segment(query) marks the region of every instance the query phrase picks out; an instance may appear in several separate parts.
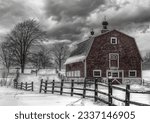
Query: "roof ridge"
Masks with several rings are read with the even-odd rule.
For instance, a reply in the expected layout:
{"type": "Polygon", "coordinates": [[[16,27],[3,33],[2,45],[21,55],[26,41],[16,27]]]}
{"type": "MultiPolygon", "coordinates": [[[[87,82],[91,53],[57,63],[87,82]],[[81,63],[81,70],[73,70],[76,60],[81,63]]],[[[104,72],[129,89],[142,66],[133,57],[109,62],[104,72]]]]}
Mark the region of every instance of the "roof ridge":
{"type": "Polygon", "coordinates": [[[89,39],[97,37],[102,35],[107,34],[107,33],[112,31],[115,30],[115,29],[111,30],[110,30],[106,32],[99,34],[95,36],[93,36],[88,39],[81,41],[75,44],[77,45],[81,43],[89,40],[89,39]]]}

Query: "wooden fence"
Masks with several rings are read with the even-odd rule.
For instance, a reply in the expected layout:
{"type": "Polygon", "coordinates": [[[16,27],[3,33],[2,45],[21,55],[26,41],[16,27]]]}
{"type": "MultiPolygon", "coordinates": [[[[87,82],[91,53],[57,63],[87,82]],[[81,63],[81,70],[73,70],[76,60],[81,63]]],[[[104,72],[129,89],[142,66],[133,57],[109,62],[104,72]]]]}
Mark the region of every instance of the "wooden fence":
{"type": "Polygon", "coordinates": [[[150,94],[150,91],[145,92],[139,91],[134,91],[130,89],[130,85],[126,85],[126,88],[124,88],[118,87],[114,85],[101,83],[97,81],[97,79],[96,78],[94,82],[90,82],[86,81],[84,83],[80,83],[81,86],[82,84],[82,88],[80,87],[75,86],[75,84],[78,84],[79,86],[79,82],[74,82],[73,80],[70,82],[66,82],[62,80],[61,82],[55,82],[53,79],[53,82],[50,82],[41,80],[40,89],[39,93],[44,92],[44,93],[51,92],[52,94],[57,93],[61,94],[59,95],[65,94],[69,94],[70,96],[77,95],[82,96],[83,98],[87,97],[88,98],[93,98],[95,102],[98,101],[100,101],[104,103],[109,105],[110,106],[115,106],[115,103],[114,105],[113,100],[115,100],[123,102],[126,105],[124,106],[129,106],[131,104],[141,106],[150,106],[149,104],[144,104],[139,102],[135,102],[130,100],[130,95],[131,93],[146,94],[150,94]],[[125,92],[125,97],[124,99],[118,98],[120,97],[113,96],[113,89],[125,92]],[[99,89],[100,86],[108,88],[108,92],[104,92],[99,89]],[[106,99],[102,99],[100,95],[103,95],[108,97],[106,101],[106,99]],[[93,92],[93,95],[89,95],[87,94],[88,90],[89,92],[93,92]],[[95,87],[91,88],[86,88],[90,85],[92,85],[95,87]],[[78,93],[74,91],[76,90],[79,90],[83,92],[78,93]],[[66,86],[63,85],[65,84],[70,85],[70,87],[66,86]],[[67,89],[69,91],[63,91],[67,89]],[[57,87],[57,91],[56,89],[57,87]]]}
{"type": "Polygon", "coordinates": [[[150,81],[147,81],[143,79],[142,84],[143,85],[149,87],[150,87],[150,81]]]}
{"type": "Polygon", "coordinates": [[[24,82],[19,83],[14,81],[14,88],[23,90],[28,91],[33,91],[33,82],[30,83],[24,82]]]}

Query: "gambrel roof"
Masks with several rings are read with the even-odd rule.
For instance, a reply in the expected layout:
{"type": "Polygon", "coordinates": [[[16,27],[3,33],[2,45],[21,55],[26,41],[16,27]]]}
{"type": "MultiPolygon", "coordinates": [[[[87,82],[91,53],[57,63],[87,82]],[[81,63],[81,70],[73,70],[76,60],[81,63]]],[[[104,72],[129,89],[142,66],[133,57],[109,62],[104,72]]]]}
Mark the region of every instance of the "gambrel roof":
{"type": "Polygon", "coordinates": [[[71,52],[70,57],[66,60],[65,64],[70,64],[71,63],[83,61],[86,57],[87,56],[90,49],[94,40],[94,37],[93,37],[89,38],[89,39],[82,42],[78,43],[76,49],[71,52]]]}

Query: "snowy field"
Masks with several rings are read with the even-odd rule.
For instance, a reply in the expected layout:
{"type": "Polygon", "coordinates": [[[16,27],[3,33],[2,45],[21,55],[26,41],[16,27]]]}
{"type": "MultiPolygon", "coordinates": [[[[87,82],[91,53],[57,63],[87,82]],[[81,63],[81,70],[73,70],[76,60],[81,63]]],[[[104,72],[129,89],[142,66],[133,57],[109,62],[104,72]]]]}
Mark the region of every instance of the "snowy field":
{"type": "Polygon", "coordinates": [[[142,72],[143,78],[144,80],[149,81],[150,84],[150,70],[145,70],[142,72]]]}
{"type": "Polygon", "coordinates": [[[83,99],[79,97],[62,96],[55,94],[41,94],[33,92],[29,92],[18,90],[11,88],[4,87],[0,87],[0,106],[94,106],[103,105],[101,104],[97,104],[92,101],[94,100],[84,99],[83,99]]]}
{"type": "MultiPolygon", "coordinates": [[[[50,70],[46,69],[48,70],[40,70],[37,75],[36,77],[36,74],[31,74],[29,70],[26,70],[26,74],[21,74],[19,80],[19,82],[27,82],[29,83],[33,81],[34,83],[34,92],[29,92],[18,90],[12,88],[13,84],[12,81],[12,77],[7,79],[9,80],[7,84],[12,86],[7,88],[6,86],[0,87],[0,105],[26,106],[30,105],[34,106],[44,106],[42,105],[51,106],[56,105],[60,106],[79,105],[105,105],[101,103],[97,104],[95,104],[93,100],[87,99],[81,99],[81,97],[75,97],[77,96],[71,97],[69,96],[71,95],[63,96],[65,95],[61,96],[56,94],[39,94],[39,90],[40,84],[41,79],[47,80],[51,82],[53,80],[58,81],[56,82],[60,81],[60,80],[55,72],[55,70],[50,70]]],[[[150,94],[148,95],[149,94],[142,95],[144,94],[131,94],[131,100],[147,104],[150,104],[150,94]]],[[[149,91],[150,89],[150,87],[148,87],[137,85],[133,85],[132,84],[131,89],[136,90],[149,91]]],[[[121,91],[113,89],[113,95],[120,98],[125,99],[125,93],[121,91]]],[[[146,82],[150,82],[150,70],[145,70],[147,71],[143,71],[143,78],[146,82]]],[[[104,92],[108,92],[108,89],[103,87],[99,87],[100,90],[104,92]]],[[[114,103],[118,105],[124,105],[123,103],[115,100],[113,100],[114,103]]],[[[108,97],[101,95],[99,95],[101,98],[106,100],[107,102],[108,97]]],[[[87,92],[87,94],[93,96],[94,94],[95,93],[87,92]]],[[[122,85],[120,87],[124,88],[126,87],[122,85]]],[[[80,91],[74,91],[78,93],[80,91]]]]}
{"type": "MultiPolygon", "coordinates": [[[[141,94],[131,93],[130,96],[130,100],[133,101],[141,103],[148,104],[150,105],[150,94],[141,94]]],[[[146,91],[150,91],[150,88],[139,85],[133,84],[135,85],[131,85],[130,89],[133,90],[140,91],[144,91],[142,92],[146,91]]],[[[115,96],[124,100],[125,98],[125,92],[119,90],[113,89],[113,96],[115,96]]],[[[121,102],[113,99],[114,104],[119,105],[123,105],[125,104],[121,102]]],[[[124,88],[126,87],[124,86],[118,86],[124,88]]]]}

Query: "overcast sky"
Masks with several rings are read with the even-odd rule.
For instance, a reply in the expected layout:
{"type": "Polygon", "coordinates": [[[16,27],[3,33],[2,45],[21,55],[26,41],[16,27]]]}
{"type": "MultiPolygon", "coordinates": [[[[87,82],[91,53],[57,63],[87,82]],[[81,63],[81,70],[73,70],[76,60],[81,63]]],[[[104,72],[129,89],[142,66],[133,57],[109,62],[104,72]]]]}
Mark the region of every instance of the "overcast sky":
{"type": "Polygon", "coordinates": [[[109,25],[109,29],[117,29],[134,37],[136,40],[140,50],[150,50],[150,0],[0,0],[0,37],[2,37],[12,29],[15,24],[24,20],[25,19],[33,18],[37,20],[41,24],[42,28],[48,32],[49,40],[52,41],[72,41],[72,42],[84,40],[89,37],[90,28],[94,28],[96,34],[99,34],[102,27],[101,23],[106,15],[109,25]]]}

